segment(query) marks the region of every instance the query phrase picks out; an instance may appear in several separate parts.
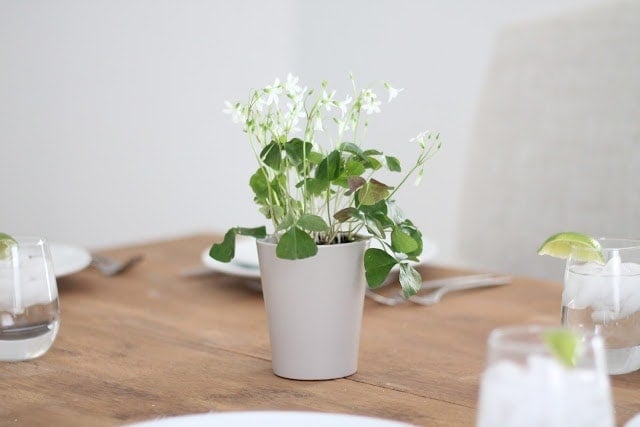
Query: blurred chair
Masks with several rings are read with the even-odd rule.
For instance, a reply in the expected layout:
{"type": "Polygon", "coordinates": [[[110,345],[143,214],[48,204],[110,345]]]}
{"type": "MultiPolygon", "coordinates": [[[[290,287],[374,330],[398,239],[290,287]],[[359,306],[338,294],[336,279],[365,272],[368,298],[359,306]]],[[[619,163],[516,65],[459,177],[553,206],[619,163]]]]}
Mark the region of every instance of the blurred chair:
{"type": "Polygon", "coordinates": [[[547,237],[558,231],[575,230],[598,236],[640,237],[640,1],[608,3],[567,16],[515,26],[501,33],[477,111],[467,163],[457,243],[457,256],[468,265],[497,271],[561,281],[564,263],[560,260],[536,256],[536,250],[547,237]]]}

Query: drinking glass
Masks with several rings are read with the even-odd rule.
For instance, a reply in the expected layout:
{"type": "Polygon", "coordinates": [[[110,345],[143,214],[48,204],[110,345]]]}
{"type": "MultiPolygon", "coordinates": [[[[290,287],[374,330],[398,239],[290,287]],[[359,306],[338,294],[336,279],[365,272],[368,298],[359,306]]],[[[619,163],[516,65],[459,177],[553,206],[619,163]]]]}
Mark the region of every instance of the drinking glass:
{"type": "Polygon", "coordinates": [[[599,251],[574,246],[566,264],[562,302],[562,325],[570,329],[581,331],[591,331],[604,337],[608,370],[610,374],[623,374],[640,369],[640,240],[599,238],[601,247],[599,251]]]}
{"type": "Polygon", "coordinates": [[[592,334],[577,335],[579,339],[573,366],[566,366],[553,354],[544,337],[548,332],[558,329],[539,326],[520,326],[496,329],[489,335],[486,368],[482,376],[478,408],[477,427],[567,427],[614,427],[614,420],[611,393],[606,367],[602,337],[592,334]]]}
{"type": "Polygon", "coordinates": [[[0,255],[0,361],[16,361],[32,359],[43,355],[51,346],[57,334],[60,316],[57,287],[50,252],[46,240],[38,237],[16,237],[16,243],[8,246],[0,255]]]}

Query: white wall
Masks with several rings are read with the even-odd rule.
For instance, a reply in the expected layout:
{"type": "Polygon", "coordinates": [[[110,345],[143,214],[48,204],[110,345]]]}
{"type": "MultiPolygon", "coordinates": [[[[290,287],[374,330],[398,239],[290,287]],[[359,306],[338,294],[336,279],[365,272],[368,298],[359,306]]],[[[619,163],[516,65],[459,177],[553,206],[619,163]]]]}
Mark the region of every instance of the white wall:
{"type": "Polygon", "coordinates": [[[455,224],[471,123],[496,34],[506,24],[563,13],[592,4],[597,0],[485,1],[338,1],[306,2],[293,0],[216,2],[191,0],[71,1],[0,0],[0,204],[0,229],[9,232],[43,234],[51,239],[97,247],[129,243],[206,230],[221,230],[236,224],[250,225],[262,223],[252,204],[247,179],[255,167],[241,130],[221,112],[224,100],[244,99],[249,88],[261,86],[292,70],[311,86],[325,79],[342,88],[349,70],[362,82],[384,79],[406,89],[384,112],[371,120],[368,143],[398,154],[407,164],[415,150],[405,141],[424,128],[441,130],[445,147],[430,163],[421,188],[407,187],[398,197],[405,210],[441,248],[440,261],[454,261],[455,224]]]}

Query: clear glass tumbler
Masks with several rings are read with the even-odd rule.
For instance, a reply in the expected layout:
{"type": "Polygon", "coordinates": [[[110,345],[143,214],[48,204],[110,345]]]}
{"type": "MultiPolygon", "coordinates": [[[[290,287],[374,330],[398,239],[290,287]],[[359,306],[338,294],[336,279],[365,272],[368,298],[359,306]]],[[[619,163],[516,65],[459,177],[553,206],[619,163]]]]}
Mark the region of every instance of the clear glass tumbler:
{"type": "Polygon", "coordinates": [[[482,376],[476,427],[567,427],[615,427],[610,385],[607,373],[602,337],[592,334],[580,335],[573,365],[568,366],[555,356],[545,338],[546,334],[557,329],[538,326],[520,326],[493,330],[489,337],[486,368],[482,376]]]}
{"type": "Polygon", "coordinates": [[[596,251],[577,247],[573,247],[566,266],[562,299],[562,325],[570,329],[581,331],[591,331],[604,337],[608,370],[609,374],[624,374],[640,369],[640,240],[600,238],[601,250],[596,251]]]}
{"type": "Polygon", "coordinates": [[[17,243],[8,246],[0,255],[0,361],[18,361],[32,359],[43,355],[51,346],[58,332],[60,314],[57,287],[51,256],[47,243],[44,239],[36,237],[16,237],[17,243]]]}

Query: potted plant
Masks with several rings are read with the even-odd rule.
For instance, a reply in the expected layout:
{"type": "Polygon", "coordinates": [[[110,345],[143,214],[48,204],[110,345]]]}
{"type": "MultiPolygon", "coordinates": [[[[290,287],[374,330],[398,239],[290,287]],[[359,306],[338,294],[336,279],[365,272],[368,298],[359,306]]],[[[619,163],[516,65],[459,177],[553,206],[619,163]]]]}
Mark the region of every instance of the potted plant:
{"type": "MultiPolygon", "coordinates": [[[[413,165],[405,172],[397,158],[363,145],[369,116],[380,111],[381,103],[372,85],[359,90],[350,74],[353,93],[341,99],[323,81],[319,91],[299,86],[298,79],[289,74],[284,82],[277,79],[273,84],[250,92],[247,103],[227,104],[226,110],[247,134],[258,165],[249,182],[259,211],[272,223],[269,235],[265,226],[253,228],[235,227],[227,231],[222,242],[213,244],[209,255],[218,261],[229,262],[234,258],[236,235],[247,235],[257,238],[263,293],[268,316],[274,373],[283,377],[302,379],[325,379],[348,376],[356,371],[365,282],[372,288],[381,286],[395,265],[399,267],[399,280],[405,296],[415,295],[421,284],[420,274],[413,266],[422,250],[422,234],[410,219],[404,216],[394,201],[398,189],[414,174],[420,180],[425,162],[440,148],[438,133],[423,132],[411,140],[417,144],[418,152],[413,165]],[[397,185],[384,184],[377,175],[382,172],[400,174],[397,185]]],[[[389,102],[402,90],[383,82],[389,102]]]]}

